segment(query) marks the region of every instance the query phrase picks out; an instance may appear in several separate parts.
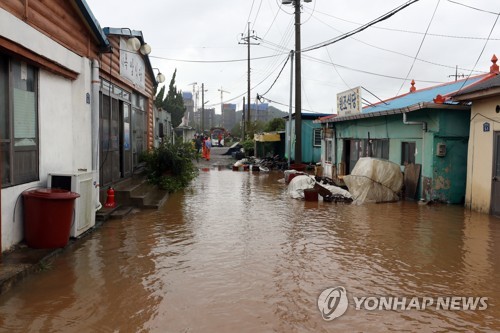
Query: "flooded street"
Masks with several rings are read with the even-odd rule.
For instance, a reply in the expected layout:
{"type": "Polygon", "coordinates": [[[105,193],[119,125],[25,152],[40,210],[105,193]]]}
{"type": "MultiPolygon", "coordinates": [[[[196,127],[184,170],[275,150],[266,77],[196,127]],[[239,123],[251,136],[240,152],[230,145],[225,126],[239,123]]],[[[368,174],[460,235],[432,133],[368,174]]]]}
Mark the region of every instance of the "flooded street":
{"type": "Polygon", "coordinates": [[[211,168],[203,170],[189,189],[172,195],[160,211],[141,211],[122,220],[110,220],[95,232],[59,256],[39,273],[29,277],[0,298],[0,331],[5,332],[375,332],[436,332],[459,331],[495,332],[500,330],[500,219],[469,212],[458,206],[424,205],[408,202],[388,204],[353,205],[293,200],[285,194],[285,185],[278,182],[283,173],[250,173],[211,168]],[[431,297],[487,297],[487,309],[471,311],[435,309],[381,310],[355,309],[354,297],[431,297]],[[318,309],[318,297],[326,288],[344,286],[349,296],[349,306],[344,316],[326,322],[318,309]]]}

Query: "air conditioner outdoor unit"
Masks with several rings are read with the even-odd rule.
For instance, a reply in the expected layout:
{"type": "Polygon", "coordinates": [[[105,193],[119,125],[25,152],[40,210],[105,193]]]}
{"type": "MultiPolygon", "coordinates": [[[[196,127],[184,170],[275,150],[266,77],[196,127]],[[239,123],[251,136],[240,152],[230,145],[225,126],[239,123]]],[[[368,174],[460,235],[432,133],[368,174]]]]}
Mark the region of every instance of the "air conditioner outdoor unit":
{"type": "Polygon", "coordinates": [[[95,225],[95,192],[93,182],[93,172],[77,172],[75,173],[49,173],[47,187],[52,188],[58,188],[78,193],[81,196],[75,200],[74,219],[71,227],[70,234],[71,237],[78,237],[95,225]]]}

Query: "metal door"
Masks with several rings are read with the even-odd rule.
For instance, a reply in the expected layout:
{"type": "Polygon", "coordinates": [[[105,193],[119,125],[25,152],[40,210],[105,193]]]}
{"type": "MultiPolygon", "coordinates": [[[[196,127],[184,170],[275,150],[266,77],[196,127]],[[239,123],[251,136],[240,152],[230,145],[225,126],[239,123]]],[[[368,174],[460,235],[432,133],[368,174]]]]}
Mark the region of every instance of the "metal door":
{"type": "Polygon", "coordinates": [[[122,177],[127,177],[131,176],[132,172],[132,165],[131,142],[131,123],[130,104],[122,102],[120,117],[120,128],[121,132],[120,137],[120,158],[121,166],[120,166],[122,177]]]}
{"type": "Polygon", "coordinates": [[[492,188],[491,205],[490,203],[491,210],[492,215],[500,215],[500,132],[494,132],[494,146],[493,167],[492,188]]]}

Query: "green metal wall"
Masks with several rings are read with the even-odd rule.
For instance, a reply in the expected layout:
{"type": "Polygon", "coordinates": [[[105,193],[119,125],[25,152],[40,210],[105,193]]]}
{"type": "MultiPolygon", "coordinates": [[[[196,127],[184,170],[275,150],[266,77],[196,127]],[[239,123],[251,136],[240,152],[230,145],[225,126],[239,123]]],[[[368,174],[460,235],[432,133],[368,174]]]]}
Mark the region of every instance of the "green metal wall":
{"type": "MultiPolygon", "coordinates": [[[[389,139],[389,160],[400,165],[403,172],[404,167],[401,163],[402,142],[415,142],[416,150],[415,163],[422,165],[421,176],[423,180],[423,199],[428,200],[437,200],[450,203],[461,203],[465,194],[465,187],[467,160],[467,152],[470,117],[470,111],[433,109],[418,110],[407,114],[407,121],[427,122],[427,132],[423,132],[422,125],[404,125],[403,120],[403,115],[399,114],[339,122],[334,123],[337,141],[336,148],[337,164],[341,162],[345,139],[368,139],[368,134],[371,139],[389,139]],[[447,146],[448,153],[443,157],[436,157],[436,148],[438,142],[444,142],[447,146]]],[[[419,182],[418,193],[422,193],[422,182],[419,182]]]]}

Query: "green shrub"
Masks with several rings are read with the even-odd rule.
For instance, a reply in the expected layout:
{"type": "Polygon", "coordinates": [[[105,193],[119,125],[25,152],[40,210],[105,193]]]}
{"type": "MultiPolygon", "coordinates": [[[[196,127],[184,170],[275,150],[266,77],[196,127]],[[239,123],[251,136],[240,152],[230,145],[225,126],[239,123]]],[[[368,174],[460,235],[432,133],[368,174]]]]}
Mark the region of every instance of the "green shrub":
{"type": "Polygon", "coordinates": [[[179,143],[173,144],[165,142],[158,147],[142,155],[142,159],[146,165],[146,171],[150,182],[169,192],[174,192],[189,185],[190,181],[194,179],[197,175],[198,171],[193,162],[196,157],[196,152],[190,143],[179,143]]]}

